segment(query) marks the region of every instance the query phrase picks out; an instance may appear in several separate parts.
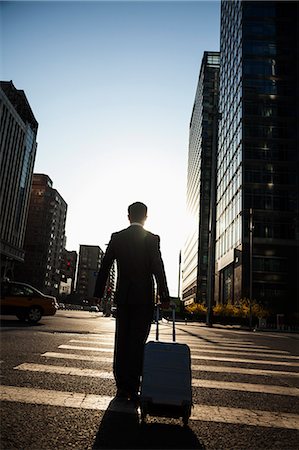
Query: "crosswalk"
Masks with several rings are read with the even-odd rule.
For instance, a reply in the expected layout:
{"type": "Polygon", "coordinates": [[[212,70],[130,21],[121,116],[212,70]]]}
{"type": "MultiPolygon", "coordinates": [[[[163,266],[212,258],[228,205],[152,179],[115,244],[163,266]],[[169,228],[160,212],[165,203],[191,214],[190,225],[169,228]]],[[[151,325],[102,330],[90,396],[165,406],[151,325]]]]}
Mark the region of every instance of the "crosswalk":
{"type": "MultiPolygon", "coordinates": [[[[211,402],[200,402],[200,395],[195,395],[195,402],[190,420],[197,421],[237,424],[262,427],[299,430],[299,415],[294,413],[292,408],[288,411],[270,410],[262,407],[250,409],[250,401],[243,405],[233,406],[213,404],[213,392],[231,392],[235,395],[245,394],[255,396],[268,395],[272,402],[278,396],[283,396],[291,404],[299,394],[299,389],[293,386],[299,375],[298,370],[299,358],[286,351],[272,349],[266,346],[257,345],[251,340],[238,335],[233,338],[227,338],[220,334],[210,332],[201,337],[191,336],[182,331],[177,331],[177,341],[187,343],[191,349],[192,365],[192,387],[195,394],[211,389],[211,402]]],[[[89,334],[70,337],[67,343],[59,345],[55,351],[50,351],[40,354],[40,363],[25,361],[15,366],[14,370],[20,374],[29,372],[37,375],[54,374],[58,376],[83,377],[113,381],[112,364],[114,340],[113,332],[105,335],[89,334]],[[80,367],[80,362],[84,363],[84,367],[80,367]]],[[[105,411],[113,398],[109,395],[98,395],[87,392],[73,392],[18,386],[2,385],[0,389],[0,397],[2,401],[30,404],[105,411]]],[[[162,323],[160,334],[162,340],[170,340],[169,326],[162,323]]],[[[129,413],[131,408],[125,405],[113,406],[129,413]]],[[[149,340],[155,340],[154,329],[150,335],[149,340]]]]}

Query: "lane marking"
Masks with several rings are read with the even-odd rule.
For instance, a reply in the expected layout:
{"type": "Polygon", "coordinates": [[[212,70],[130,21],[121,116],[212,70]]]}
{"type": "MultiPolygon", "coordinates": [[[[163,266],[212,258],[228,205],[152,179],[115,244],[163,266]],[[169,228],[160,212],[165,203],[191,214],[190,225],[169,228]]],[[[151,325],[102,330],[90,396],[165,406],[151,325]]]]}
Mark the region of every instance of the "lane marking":
{"type": "Polygon", "coordinates": [[[113,353],[113,349],[96,347],[75,346],[71,345],[63,344],[64,345],[60,345],[58,348],[66,349],[79,350],[87,351],[104,352],[113,353]]]}
{"type": "MultiPolygon", "coordinates": [[[[222,341],[213,341],[209,339],[208,341],[201,337],[187,337],[187,339],[185,335],[177,335],[178,342],[182,338],[182,343],[190,343],[194,342],[195,343],[216,344],[237,345],[246,346],[254,346],[257,348],[269,348],[266,346],[258,346],[253,342],[246,341],[228,340],[226,339],[222,341]]],[[[86,335],[81,335],[83,339],[99,340],[108,341],[114,342],[114,336],[108,337],[97,335],[93,335],[90,334],[86,335]]],[[[172,336],[168,332],[164,337],[169,337],[170,341],[172,340],[172,336]]],[[[148,338],[155,338],[155,333],[150,333],[148,338]]]]}
{"type": "Polygon", "coordinates": [[[81,340],[73,339],[68,342],[72,343],[76,343],[89,344],[96,344],[110,346],[114,346],[114,341],[113,343],[111,342],[91,341],[93,340],[81,340]]]}
{"type": "MultiPolygon", "coordinates": [[[[231,373],[235,373],[249,375],[274,376],[280,376],[299,377],[299,373],[296,372],[282,371],[261,369],[243,368],[227,366],[220,366],[200,365],[192,364],[191,366],[192,370],[204,371],[205,372],[231,373]]],[[[47,352],[41,355],[41,356],[49,358],[64,359],[77,360],[95,362],[112,362],[114,358],[110,357],[104,357],[91,355],[87,355],[66,353],[51,352],[47,352]]]]}
{"type": "Polygon", "coordinates": [[[53,373],[64,375],[71,375],[91,377],[97,378],[108,379],[114,379],[113,372],[95,370],[93,369],[82,368],[72,367],[58,366],[48,365],[29,363],[23,363],[13,368],[16,370],[30,371],[34,372],[53,373]]]}
{"type": "MultiPolygon", "coordinates": [[[[258,393],[264,393],[291,396],[299,396],[299,389],[295,388],[279,386],[248,383],[225,382],[210,380],[203,380],[199,378],[192,378],[192,386],[196,387],[242,391],[258,393]]],[[[113,373],[110,371],[103,371],[92,369],[48,365],[29,363],[23,363],[13,368],[16,370],[58,374],[65,375],[70,375],[81,376],[105,379],[114,379],[113,373]]]]}
{"type": "Polygon", "coordinates": [[[247,350],[238,351],[219,349],[205,349],[199,350],[191,348],[191,353],[195,352],[208,353],[219,353],[231,355],[255,356],[265,356],[269,358],[286,359],[294,360],[298,360],[299,358],[298,356],[286,355],[270,353],[260,352],[259,351],[255,352],[247,350]]]}
{"type": "Polygon", "coordinates": [[[258,410],[253,410],[245,409],[214,406],[210,406],[195,404],[191,416],[191,420],[199,420],[209,422],[211,421],[216,422],[247,425],[271,428],[283,428],[299,430],[299,415],[288,413],[273,412],[258,410]]]}
{"type": "MultiPolygon", "coordinates": [[[[245,363],[262,364],[279,365],[294,366],[299,366],[299,363],[293,362],[277,361],[273,361],[261,359],[262,360],[256,359],[257,360],[251,359],[246,359],[219,357],[217,356],[215,357],[196,355],[191,351],[191,358],[193,359],[210,360],[225,361],[245,363]]],[[[64,344],[57,347],[63,349],[78,350],[100,352],[113,353],[113,349],[102,347],[94,347],[76,346],[64,344]]],[[[231,354],[235,355],[238,352],[220,352],[207,350],[202,352],[207,353],[218,353],[231,354]]],[[[283,358],[292,359],[297,357],[280,357],[276,355],[260,355],[254,354],[254,356],[264,356],[278,358],[283,358]]],[[[239,353],[242,355],[244,353],[239,353]]]]}
{"type": "Polygon", "coordinates": [[[97,362],[111,362],[113,361],[113,357],[106,357],[87,355],[73,354],[65,353],[51,352],[47,352],[43,354],[41,354],[41,356],[51,358],[67,359],[76,360],[86,361],[97,362]]]}
{"type": "Polygon", "coordinates": [[[193,364],[195,365],[191,365],[192,370],[204,371],[205,372],[226,373],[231,374],[231,373],[248,375],[261,376],[274,376],[299,377],[299,373],[297,372],[282,371],[272,370],[261,369],[243,368],[227,366],[219,366],[201,365],[197,365],[193,364]]]}
{"type": "Polygon", "coordinates": [[[262,384],[227,382],[210,380],[206,380],[196,379],[192,378],[192,386],[202,388],[222,389],[227,390],[242,391],[255,393],[280,395],[291,396],[299,396],[299,389],[297,388],[277,386],[275,385],[266,385],[262,384]]]}
{"type": "Polygon", "coordinates": [[[299,366],[299,363],[293,362],[278,361],[274,361],[259,359],[261,360],[255,359],[250,359],[234,358],[205,356],[195,355],[191,353],[191,359],[201,360],[214,361],[224,361],[236,363],[261,364],[259,365],[271,365],[288,366],[295,367],[299,366]]]}
{"type": "MultiPolygon", "coordinates": [[[[299,415],[290,413],[273,412],[260,410],[254,410],[204,405],[200,404],[195,404],[192,411],[191,420],[210,422],[239,424],[271,428],[299,429],[299,415]]],[[[2,385],[0,388],[0,397],[2,401],[47,405],[65,407],[80,408],[84,409],[105,411],[114,397],[71,392],[57,391],[42,389],[35,389],[24,387],[6,386],[2,385]]],[[[129,413],[135,411],[128,405],[126,406],[122,403],[115,402],[111,407],[114,411],[119,411],[129,413]]]]}
{"type": "MultiPolygon", "coordinates": [[[[204,349],[201,351],[212,351],[209,349],[213,349],[226,350],[239,350],[242,352],[253,352],[252,354],[259,354],[263,355],[266,353],[282,355],[290,355],[290,353],[286,351],[274,350],[263,348],[261,352],[259,347],[252,348],[248,349],[247,347],[237,347],[223,346],[219,347],[209,343],[210,344],[189,343],[191,350],[204,349]],[[253,350],[257,349],[256,353],[253,350]]],[[[114,346],[114,342],[109,342],[97,340],[87,340],[73,339],[68,342],[72,343],[93,344],[97,344],[101,345],[102,344],[108,346],[114,346]]],[[[235,354],[238,352],[231,352],[235,354]]]]}

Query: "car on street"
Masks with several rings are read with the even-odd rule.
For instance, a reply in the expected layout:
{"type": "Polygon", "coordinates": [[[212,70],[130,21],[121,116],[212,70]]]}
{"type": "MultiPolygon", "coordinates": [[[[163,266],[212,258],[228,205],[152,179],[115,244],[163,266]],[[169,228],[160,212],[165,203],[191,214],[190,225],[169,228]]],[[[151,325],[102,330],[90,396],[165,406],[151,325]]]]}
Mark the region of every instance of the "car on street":
{"type": "Polygon", "coordinates": [[[89,311],[92,312],[99,312],[100,311],[98,307],[98,306],[93,305],[91,306],[90,307],[89,311]]]}
{"type": "Polygon", "coordinates": [[[36,323],[44,316],[53,316],[59,308],[58,302],[55,297],[44,294],[37,289],[30,285],[25,283],[5,281],[1,283],[0,300],[0,313],[4,315],[15,315],[20,321],[27,321],[31,323],[36,323]]]}

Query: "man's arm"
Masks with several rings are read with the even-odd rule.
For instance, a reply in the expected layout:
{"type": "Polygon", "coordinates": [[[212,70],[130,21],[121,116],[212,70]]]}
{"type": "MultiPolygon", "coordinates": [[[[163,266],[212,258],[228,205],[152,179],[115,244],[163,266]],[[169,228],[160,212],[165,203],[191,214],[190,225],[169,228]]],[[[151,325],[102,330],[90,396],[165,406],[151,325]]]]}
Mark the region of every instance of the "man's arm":
{"type": "Polygon", "coordinates": [[[113,234],[110,241],[108,245],[98,274],[95,286],[94,295],[94,297],[100,298],[101,299],[103,297],[106,284],[109,273],[115,257],[113,249],[113,244],[112,242],[113,238],[113,234]]]}

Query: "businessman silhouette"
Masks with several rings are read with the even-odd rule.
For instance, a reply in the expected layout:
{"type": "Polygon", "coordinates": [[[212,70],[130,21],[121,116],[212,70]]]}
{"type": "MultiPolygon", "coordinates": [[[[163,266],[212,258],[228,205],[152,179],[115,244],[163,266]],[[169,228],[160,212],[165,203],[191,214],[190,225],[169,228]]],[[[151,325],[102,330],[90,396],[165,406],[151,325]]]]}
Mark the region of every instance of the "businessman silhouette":
{"type": "Polygon", "coordinates": [[[115,299],[117,306],[113,369],[117,390],[117,397],[138,401],[138,394],[142,370],[144,346],[149,333],[154,311],[154,278],[155,278],[162,308],[169,308],[169,294],[165,272],[160,250],[160,237],[153,234],[143,228],[147,215],[147,206],[140,202],[135,202],[128,207],[128,218],[131,226],[123,230],[112,234],[96,281],[94,296],[102,299],[111,266],[116,259],[117,264],[117,281],[115,299]]]}

